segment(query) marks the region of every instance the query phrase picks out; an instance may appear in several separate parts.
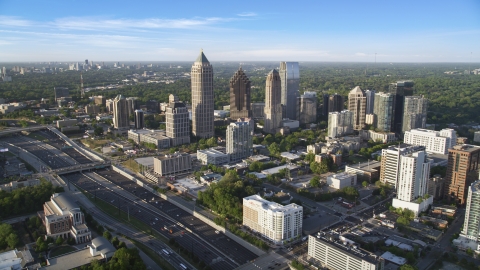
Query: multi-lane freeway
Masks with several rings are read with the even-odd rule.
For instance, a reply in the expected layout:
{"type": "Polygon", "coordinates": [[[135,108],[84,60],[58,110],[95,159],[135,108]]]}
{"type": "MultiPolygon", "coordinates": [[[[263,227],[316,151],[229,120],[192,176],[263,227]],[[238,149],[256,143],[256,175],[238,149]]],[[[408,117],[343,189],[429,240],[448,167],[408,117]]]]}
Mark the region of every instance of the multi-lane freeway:
{"type": "Polygon", "coordinates": [[[213,269],[233,269],[258,257],[255,254],[187,212],[155,195],[119,174],[108,170],[101,170],[96,173],[77,173],[64,176],[70,182],[87,191],[93,196],[106,202],[118,208],[122,211],[141,220],[166,237],[172,238],[187,250],[191,250],[196,256],[208,264],[213,269]]]}

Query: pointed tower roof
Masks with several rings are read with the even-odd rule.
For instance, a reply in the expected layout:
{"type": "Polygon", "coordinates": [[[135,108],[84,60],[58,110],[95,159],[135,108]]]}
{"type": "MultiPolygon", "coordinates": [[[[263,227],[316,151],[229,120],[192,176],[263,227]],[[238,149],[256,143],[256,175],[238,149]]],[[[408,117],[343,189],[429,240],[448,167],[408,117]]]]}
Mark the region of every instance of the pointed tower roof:
{"type": "Polygon", "coordinates": [[[271,73],[273,73],[276,74],[274,73],[278,74],[278,71],[276,69],[273,69],[269,72],[271,73]]]}
{"type": "Polygon", "coordinates": [[[363,93],[363,90],[358,86],[357,86],[351,90],[350,93],[351,94],[359,93],[363,93]]]}
{"type": "Polygon", "coordinates": [[[195,61],[195,62],[204,63],[209,63],[208,59],[206,57],[203,52],[203,48],[200,53],[200,54],[195,61]]]}

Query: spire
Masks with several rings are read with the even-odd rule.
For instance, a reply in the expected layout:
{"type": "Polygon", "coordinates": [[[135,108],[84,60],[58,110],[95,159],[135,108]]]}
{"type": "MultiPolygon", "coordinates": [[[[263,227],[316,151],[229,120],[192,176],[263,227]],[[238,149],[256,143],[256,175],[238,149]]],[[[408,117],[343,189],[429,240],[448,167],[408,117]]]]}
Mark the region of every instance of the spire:
{"type": "Polygon", "coordinates": [[[208,59],[206,57],[203,52],[203,49],[201,49],[200,55],[199,55],[195,61],[195,62],[204,63],[209,63],[208,59]]]}

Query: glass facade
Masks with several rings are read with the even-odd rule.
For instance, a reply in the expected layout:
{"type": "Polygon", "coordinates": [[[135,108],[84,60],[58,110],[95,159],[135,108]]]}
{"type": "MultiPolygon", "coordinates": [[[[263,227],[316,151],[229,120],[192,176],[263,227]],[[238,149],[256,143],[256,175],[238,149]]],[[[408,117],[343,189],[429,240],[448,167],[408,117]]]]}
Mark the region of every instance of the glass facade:
{"type": "Polygon", "coordinates": [[[297,98],[300,96],[299,91],[300,76],[299,71],[299,66],[298,62],[281,62],[280,65],[281,89],[281,104],[285,106],[285,117],[293,120],[297,120],[297,98]]]}

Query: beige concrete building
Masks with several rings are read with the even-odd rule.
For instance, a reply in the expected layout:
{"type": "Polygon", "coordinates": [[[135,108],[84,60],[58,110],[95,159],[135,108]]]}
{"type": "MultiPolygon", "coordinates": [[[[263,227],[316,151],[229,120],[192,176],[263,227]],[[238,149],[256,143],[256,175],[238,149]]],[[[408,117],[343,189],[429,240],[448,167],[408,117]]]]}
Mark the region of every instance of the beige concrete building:
{"type": "Polygon", "coordinates": [[[161,176],[169,175],[186,172],[190,171],[192,169],[192,165],[191,156],[186,153],[174,153],[176,154],[154,157],[154,172],[161,176]]]}
{"type": "Polygon", "coordinates": [[[38,179],[29,179],[25,180],[13,181],[5,184],[1,184],[0,187],[0,191],[12,192],[14,190],[25,187],[34,186],[40,185],[40,180],[38,179]]]}
{"type": "Polygon", "coordinates": [[[85,113],[90,114],[96,114],[100,113],[100,107],[97,105],[93,105],[89,104],[85,106],[85,113]]]}
{"type": "Polygon", "coordinates": [[[367,102],[365,92],[358,86],[354,87],[349,93],[348,98],[348,110],[353,113],[353,130],[360,130],[365,127],[366,113],[366,104],[367,102]]]}
{"type": "Polygon", "coordinates": [[[250,95],[251,89],[251,83],[241,67],[239,69],[230,80],[230,119],[248,118],[252,117],[250,95]]]}
{"type": "Polygon", "coordinates": [[[169,103],[165,110],[166,120],[166,136],[171,139],[171,146],[175,146],[190,143],[190,126],[189,113],[187,108],[183,102],[178,101],[178,97],[174,95],[169,95],[169,103]]]}
{"type": "Polygon", "coordinates": [[[125,97],[122,95],[118,95],[113,101],[113,122],[114,128],[120,130],[118,131],[123,131],[123,130],[127,131],[129,127],[129,123],[128,112],[127,103],[125,97]]]}
{"type": "Polygon", "coordinates": [[[275,134],[281,126],[282,117],[281,94],[281,82],[280,77],[278,71],[274,69],[268,75],[266,80],[265,99],[265,109],[264,107],[265,114],[264,125],[263,130],[267,133],[275,134]]]}
{"type": "Polygon", "coordinates": [[[202,49],[200,54],[192,66],[191,71],[192,108],[192,131],[193,135],[203,138],[209,138],[214,136],[214,102],[213,79],[213,68],[204,54],[202,49]]]}
{"type": "Polygon", "coordinates": [[[427,114],[428,100],[422,96],[405,96],[402,126],[402,132],[411,131],[409,130],[420,128],[425,128],[426,124],[427,114]]]}

